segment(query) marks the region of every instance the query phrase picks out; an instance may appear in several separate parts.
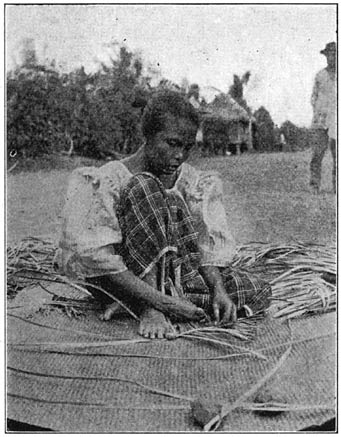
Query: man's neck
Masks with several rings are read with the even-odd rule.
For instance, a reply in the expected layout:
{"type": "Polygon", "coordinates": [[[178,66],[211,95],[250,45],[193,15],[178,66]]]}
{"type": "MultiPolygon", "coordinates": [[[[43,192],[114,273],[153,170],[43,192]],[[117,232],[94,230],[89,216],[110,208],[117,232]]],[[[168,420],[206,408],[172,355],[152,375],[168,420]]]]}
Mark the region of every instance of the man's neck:
{"type": "Polygon", "coordinates": [[[144,147],[144,145],[142,145],[135,153],[128,157],[123,159],[121,162],[126,166],[129,171],[133,174],[145,171],[144,147]]]}
{"type": "Polygon", "coordinates": [[[162,175],[158,177],[166,189],[169,189],[173,187],[177,179],[177,173],[175,172],[174,174],[170,175],[162,175]]]}

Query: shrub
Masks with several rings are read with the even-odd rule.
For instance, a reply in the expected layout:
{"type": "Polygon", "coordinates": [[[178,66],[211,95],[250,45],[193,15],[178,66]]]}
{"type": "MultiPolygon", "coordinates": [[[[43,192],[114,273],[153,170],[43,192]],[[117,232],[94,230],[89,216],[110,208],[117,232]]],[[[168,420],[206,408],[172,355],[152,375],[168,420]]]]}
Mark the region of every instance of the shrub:
{"type": "Polygon", "coordinates": [[[49,67],[37,64],[36,58],[7,75],[7,149],[9,153],[16,151],[20,157],[36,157],[65,150],[71,150],[80,155],[98,159],[112,155],[116,152],[130,153],[136,150],[143,141],[140,124],[142,103],[135,104],[142,97],[147,100],[149,93],[141,77],[143,67],[141,61],[125,48],[121,47],[118,58],[112,58],[109,66],[104,65],[94,74],[88,74],[81,68],[67,74],[58,72],[52,63],[49,67]]]}

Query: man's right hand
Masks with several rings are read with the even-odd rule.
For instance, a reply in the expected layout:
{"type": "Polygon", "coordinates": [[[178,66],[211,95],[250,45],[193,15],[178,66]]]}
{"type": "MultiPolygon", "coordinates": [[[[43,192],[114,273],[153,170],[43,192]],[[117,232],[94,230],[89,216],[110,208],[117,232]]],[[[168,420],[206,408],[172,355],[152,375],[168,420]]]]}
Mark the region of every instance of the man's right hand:
{"type": "Polygon", "coordinates": [[[225,290],[221,291],[219,290],[214,293],[212,306],[213,308],[213,313],[215,322],[223,325],[226,324],[232,324],[236,322],[237,318],[237,310],[235,305],[227,294],[225,290]]]}

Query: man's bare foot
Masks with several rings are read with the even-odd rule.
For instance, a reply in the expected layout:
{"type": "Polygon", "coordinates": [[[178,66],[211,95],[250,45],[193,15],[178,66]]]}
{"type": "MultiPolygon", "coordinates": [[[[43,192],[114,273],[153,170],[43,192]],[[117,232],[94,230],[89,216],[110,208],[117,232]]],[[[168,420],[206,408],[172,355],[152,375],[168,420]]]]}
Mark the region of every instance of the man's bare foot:
{"type": "Polygon", "coordinates": [[[163,313],[152,308],[148,308],[141,314],[140,319],[139,334],[145,337],[153,339],[156,338],[160,339],[164,338],[168,338],[174,336],[175,331],[172,325],[166,318],[163,313]]]}

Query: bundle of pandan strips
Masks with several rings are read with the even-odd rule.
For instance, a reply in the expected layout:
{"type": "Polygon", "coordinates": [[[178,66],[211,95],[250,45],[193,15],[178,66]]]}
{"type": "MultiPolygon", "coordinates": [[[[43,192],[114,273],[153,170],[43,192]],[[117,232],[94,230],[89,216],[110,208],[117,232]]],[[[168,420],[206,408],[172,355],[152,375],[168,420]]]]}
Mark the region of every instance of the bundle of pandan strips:
{"type": "Polygon", "coordinates": [[[232,263],[232,267],[238,270],[246,270],[270,282],[272,289],[272,300],[277,309],[272,316],[279,317],[293,318],[309,313],[317,313],[335,310],[336,306],[336,247],[307,243],[296,242],[288,245],[255,243],[240,247],[232,263]]]}
{"type": "Polygon", "coordinates": [[[7,247],[7,293],[8,297],[14,297],[18,291],[26,287],[31,286],[39,282],[44,276],[46,277],[54,274],[53,261],[55,255],[56,247],[53,242],[34,237],[23,238],[19,243],[7,247]]]}
{"type": "MultiPolygon", "coordinates": [[[[309,313],[317,313],[334,310],[336,306],[336,254],[335,247],[325,246],[309,243],[296,242],[289,244],[276,244],[252,243],[239,247],[230,268],[240,271],[246,271],[268,281],[272,285],[273,317],[293,318],[309,313]]],[[[29,236],[18,244],[7,248],[7,295],[14,296],[18,290],[31,285],[40,283],[46,280],[60,282],[60,276],[57,280],[53,265],[53,261],[56,248],[53,242],[29,236]]],[[[243,328],[240,337],[248,338],[248,322],[241,321],[243,328]]],[[[82,289],[86,292],[84,284],[74,283],[78,290],[82,289]]],[[[204,328],[207,335],[213,335],[212,329],[204,328]]],[[[196,330],[190,334],[198,336],[204,333],[196,330]]],[[[64,279],[71,286],[73,281],[64,279]]]]}

